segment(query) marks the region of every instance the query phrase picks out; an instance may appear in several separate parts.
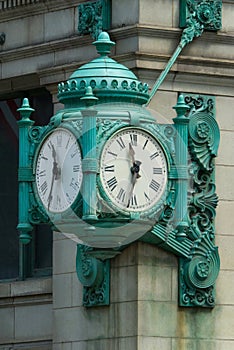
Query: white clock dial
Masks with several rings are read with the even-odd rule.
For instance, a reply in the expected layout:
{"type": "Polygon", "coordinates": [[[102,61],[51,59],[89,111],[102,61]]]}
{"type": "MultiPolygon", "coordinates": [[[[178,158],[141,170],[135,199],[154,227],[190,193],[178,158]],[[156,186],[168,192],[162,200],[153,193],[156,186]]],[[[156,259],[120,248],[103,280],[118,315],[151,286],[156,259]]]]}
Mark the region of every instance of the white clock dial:
{"type": "Polygon", "coordinates": [[[44,206],[49,212],[58,213],[64,212],[73,204],[76,199],[80,189],[82,180],[81,155],[80,147],[74,134],[67,129],[63,128],[58,128],[46,138],[39,152],[36,164],[36,185],[38,194],[44,206]]]}
{"type": "Polygon", "coordinates": [[[101,155],[100,178],[103,187],[106,194],[114,205],[120,209],[132,212],[142,212],[151,209],[161,198],[165,192],[167,183],[167,161],[163,149],[153,136],[149,133],[137,128],[126,128],[117,132],[106,142],[101,155]]]}

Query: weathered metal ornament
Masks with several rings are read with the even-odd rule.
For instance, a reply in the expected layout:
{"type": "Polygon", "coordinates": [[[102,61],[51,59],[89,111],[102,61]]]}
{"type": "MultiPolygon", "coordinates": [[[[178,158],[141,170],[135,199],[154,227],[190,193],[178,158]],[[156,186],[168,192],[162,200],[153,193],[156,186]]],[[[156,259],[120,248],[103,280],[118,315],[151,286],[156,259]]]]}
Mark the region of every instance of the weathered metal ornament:
{"type": "Polygon", "coordinates": [[[203,26],[205,30],[216,31],[222,28],[222,0],[180,0],[180,27],[185,28],[189,19],[194,18],[199,24],[203,26]]]}
{"type": "Polygon", "coordinates": [[[92,1],[81,4],[78,7],[78,30],[81,35],[90,34],[93,39],[97,39],[98,35],[104,30],[108,30],[110,28],[111,14],[111,0],[95,0],[97,1],[92,1]]]}
{"type": "MultiPolygon", "coordinates": [[[[219,269],[219,254],[214,242],[214,222],[218,200],[215,190],[214,163],[219,143],[219,129],[215,119],[215,101],[213,97],[180,94],[175,108],[177,114],[172,124],[159,124],[146,108],[141,106],[149,100],[148,86],[141,83],[135,75],[125,67],[107,56],[113,44],[107,33],[101,33],[95,43],[100,56],[76,70],[68,80],[58,85],[58,98],[65,108],[52,117],[48,126],[34,127],[30,117],[32,111],[26,99],[19,111],[22,117],[19,122],[20,136],[19,191],[20,201],[19,222],[20,239],[23,244],[28,244],[33,225],[48,221],[55,231],[59,231],[79,243],[77,250],[77,275],[84,287],[83,302],[85,306],[107,305],[110,299],[109,290],[109,260],[134,241],[139,240],[158,245],[180,257],[179,282],[179,297],[180,305],[214,307],[214,285],[219,269]],[[35,183],[38,158],[42,146],[50,135],[61,129],[66,129],[75,136],[81,150],[82,158],[82,167],[74,166],[72,171],[82,171],[83,179],[78,196],[66,210],[51,210],[41,202],[35,183]],[[126,162],[127,170],[124,174],[124,178],[130,179],[129,186],[132,195],[139,177],[144,178],[144,172],[138,174],[143,160],[135,158],[139,139],[144,136],[144,144],[140,148],[143,155],[143,149],[149,147],[148,161],[153,163],[156,158],[161,159],[163,166],[147,166],[147,171],[151,170],[151,178],[147,185],[141,187],[144,200],[151,201],[150,191],[157,192],[160,187],[160,176],[166,179],[162,187],[163,193],[142,208],[139,205],[137,196],[127,199],[124,186],[118,188],[114,162],[119,153],[128,155],[126,162]],[[102,164],[105,152],[112,156],[113,163],[102,164]],[[108,172],[105,186],[101,171],[108,172]],[[116,153],[108,146],[115,142],[116,153]],[[111,199],[112,191],[117,198],[116,202],[111,199]]],[[[78,186],[72,181],[70,186],[78,186]]],[[[51,176],[53,169],[48,167],[51,176]]],[[[44,187],[39,190],[45,191],[44,187]]]]}

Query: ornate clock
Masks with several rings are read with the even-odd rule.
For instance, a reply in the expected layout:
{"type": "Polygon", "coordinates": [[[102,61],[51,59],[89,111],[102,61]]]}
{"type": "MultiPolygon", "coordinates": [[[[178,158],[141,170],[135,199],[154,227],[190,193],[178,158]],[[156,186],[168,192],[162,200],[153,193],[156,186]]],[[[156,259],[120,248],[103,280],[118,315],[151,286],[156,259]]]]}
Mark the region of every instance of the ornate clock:
{"type": "Polygon", "coordinates": [[[109,304],[109,259],[119,254],[121,250],[132,242],[139,239],[147,243],[158,245],[180,257],[180,305],[187,306],[195,305],[212,307],[214,303],[213,285],[217,277],[219,269],[219,259],[218,250],[214,243],[214,225],[215,211],[218,201],[215,191],[213,158],[216,156],[219,142],[219,129],[213,114],[214,100],[209,97],[204,102],[201,96],[189,98],[179,94],[175,107],[176,116],[170,124],[159,124],[153,114],[144,106],[149,102],[148,85],[141,83],[135,75],[125,67],[107,56],[114,44],[106,33],[101,33],[95,43],[100,57],[86,64],[73,73],[66,82],[61,82],[58,86],[58,100],[64,104],[64,109],[51,118],[49,125],[42,127],[33,126],[33,122],[29,117],[33,110],[25,99],[19,111],[22,117],[19,123],[20,155],[19,160],[19,225],[20,239],[23,244],[30,242],[33,225],[48,221],[55,230],[63,232],[66,236],[85,246],[78,245],[77,264],[78,275],[85,288],[83,301],[86,306],[109,304]],[[80,147],[77,135],[82,142],[80,147]]]}
{"type": "Polygon", "coordinates": [[[103,148],[100,160],[100,180],[105,194],[115,208],[121,210],[132,212],[143,212],[148,211],[158,203],[165,193],[167,185],[168,171],[167,159],[163,148],[153,135],[140,128],[126,127],[115,133],[108,139],[103,148]]]}
{"type": "Polygon", "coordinates": [[[35,181],[37,193],[45,209],[50,213],[61,213],[67,210],[75,201],[79,193],[82,181],[81,158],[81,151],[76,136],[68,129],[60,127],[56,129],[45,138],[41,145],[36,159],[35,172],[35,181]]]}

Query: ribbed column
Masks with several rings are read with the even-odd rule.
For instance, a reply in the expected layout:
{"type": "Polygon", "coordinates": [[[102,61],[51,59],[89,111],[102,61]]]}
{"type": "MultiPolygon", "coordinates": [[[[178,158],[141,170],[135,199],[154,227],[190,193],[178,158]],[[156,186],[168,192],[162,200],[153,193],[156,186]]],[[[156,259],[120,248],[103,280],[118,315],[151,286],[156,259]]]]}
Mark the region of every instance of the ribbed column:
{"type": "Polygon", "coordinates": [[[29,152],[30,144],[28,136],[30,127],[31,128],[34,123],[29,117],[34,110],[29,106],[29,102],[27,98],[24,98],[22,106],[18,110],[21,116],[21,120],[18,122],[19,130],[19,167],[18,171],[19,193],[19,215],[18,224],[17,228],[19,232],[20,246],[20,263],[19,274],[21,279],[25,279],[25,266],[26,262],[25,249],[26,249],[25,245],[31,241],[31,237],[30,233],[33,228],[29,221],[28,215],[29,209],[29,199],[30,181],[32,181],[32,170],[29,157],[29,152]]]}
{"type": "Polygon", "coordinates": [[[189,119],[184,115],[189,108],[189,106],[185,104],[184,97],[180,94],[178,98],[177,105],[173,107],[177,113],[177,117],[173,119],[174,121],[177,132],[176,137],[176,157],[177,179],[177,196],[175,212],[175,219],[177,227],[177,233],[176,235],[178,240],[185,239],[188,226],[187,217],[187,211],[188,179],[188,127],[189,119]]]}
{"type": "Polygon", "coordinates": [[[80,99],[84,100],[88,108],[81,111],[83,119],[82,142],[83,161],[82,163],[83,179],[82,184],[83,206],[83,215],[82,219],[86,221],[89,220],[97,220],[96,213],[96,180],[97,168],[96,145],[96,119],[97,111],[91,107],[95,103],[97,99],[92,92],[92,88],[88,86],[85,96],[80,99]]]}

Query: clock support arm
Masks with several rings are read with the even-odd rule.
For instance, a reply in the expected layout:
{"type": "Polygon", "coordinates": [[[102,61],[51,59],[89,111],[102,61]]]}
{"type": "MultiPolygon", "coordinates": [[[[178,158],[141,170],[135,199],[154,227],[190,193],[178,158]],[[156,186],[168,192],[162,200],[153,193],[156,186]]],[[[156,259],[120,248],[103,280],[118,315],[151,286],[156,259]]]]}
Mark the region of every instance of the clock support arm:
{"type": "Polygon", "coordinates": [[[31,237],[30,233],[33,228],[29,221],[29,215],[28,217],[30,203],[29,202],[29,195],[30,183],[32,180],[32,171],[30,159],[29,155],[30,149],[30,143],[28,138],[29,130],[33,126],[34,122],[30,118],[31,113],[35,110],[29,106],[28,98],[24,98],[22,106],[17,110],[19,111],[22,119],[18,122],[19,130],[19,167],[18,171],[19,191],[19,216],[17,229],[18,229],[20,237],[19,237],[21,245],[20,246],[21,253],[20,256],[20,278],[24,280],[24,273],[25,269],[23,267],[25,260],[25,245],[31,241],[31,237]]]}

